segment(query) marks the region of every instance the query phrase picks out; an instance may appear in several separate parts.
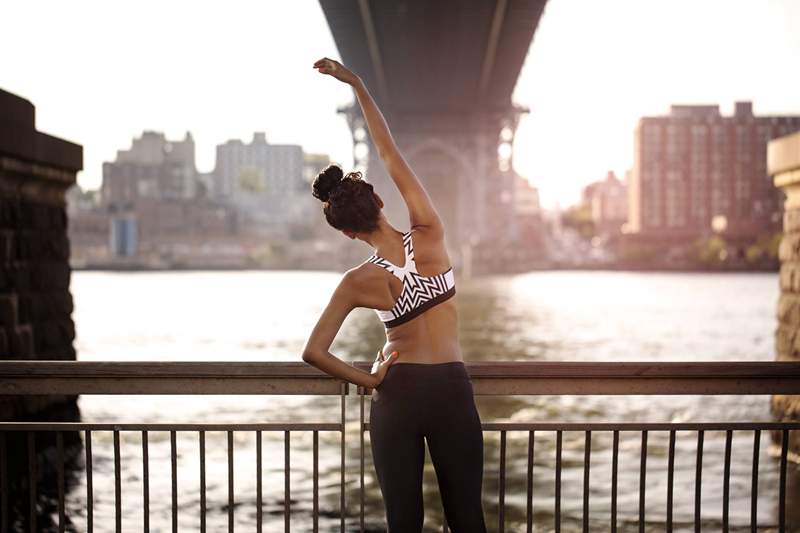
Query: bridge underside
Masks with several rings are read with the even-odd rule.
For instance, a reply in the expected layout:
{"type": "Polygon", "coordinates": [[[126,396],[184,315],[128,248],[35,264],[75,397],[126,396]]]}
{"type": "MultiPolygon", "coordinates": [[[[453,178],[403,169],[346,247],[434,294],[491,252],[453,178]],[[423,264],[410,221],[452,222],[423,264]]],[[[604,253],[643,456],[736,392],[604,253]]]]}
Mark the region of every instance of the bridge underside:
{"type": "MultiPolygon", "coordinates": [[[[546,0],[414,0],[391,2],[360,0],[320,0],[343,61],[363,79],[383,111],[401,151],[425,185],[445,223],[451,260],[459,265],[464,249],[490,239],[496,244],[516,238],[512,205],[514,180],[510,149],[519,116],[525,110],[512,104],[511,96],[546,0]],[[507,144],[505,159],[498,158],[498,146],[507,144]]],[[[341,110],[347,116],[354,139],[354,156],[357,167],[365,168],[367,177],[386,202],[387,215],[400,229],[408,224],[406,208],[370,143],[360,111],[355,104],[341,110]]]]}

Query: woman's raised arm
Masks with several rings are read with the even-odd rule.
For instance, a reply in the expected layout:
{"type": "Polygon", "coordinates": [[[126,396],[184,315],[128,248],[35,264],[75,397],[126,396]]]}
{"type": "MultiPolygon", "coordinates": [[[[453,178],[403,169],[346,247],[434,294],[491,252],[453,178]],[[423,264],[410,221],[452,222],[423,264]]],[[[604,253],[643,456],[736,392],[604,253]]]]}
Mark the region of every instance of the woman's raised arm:
{"type": "Polygon", "coordinates": [[[411,228],[426,228],[430,233],[444,235],[444,226],[431,200],[421,182],[407,163],[398,149],[385,120],[382,114],[362,80],[339,62],[324,57],[313,65],[321,73],[330,75],[343,82],[352,86],[365,118],[374,145],[388,173],[393,180],[407,205],[411,228]]]}

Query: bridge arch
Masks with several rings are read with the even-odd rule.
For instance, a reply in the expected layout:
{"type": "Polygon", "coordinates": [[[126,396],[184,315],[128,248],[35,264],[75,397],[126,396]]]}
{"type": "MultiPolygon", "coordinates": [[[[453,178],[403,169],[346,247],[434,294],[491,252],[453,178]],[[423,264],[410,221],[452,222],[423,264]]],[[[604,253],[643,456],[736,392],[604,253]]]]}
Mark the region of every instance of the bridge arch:
{"type": "Polygon", "coordinates": [[[464,217],[465,191],[469,190],[473,178],[470,165],[467,164],[469,156],[451,144],[437,137],[428,137],[415,144],[404,154],[409,163],[426,188],[444,223],[447,243],[454,247],[460,242],[461,235],[464,230],[464,217]]]}

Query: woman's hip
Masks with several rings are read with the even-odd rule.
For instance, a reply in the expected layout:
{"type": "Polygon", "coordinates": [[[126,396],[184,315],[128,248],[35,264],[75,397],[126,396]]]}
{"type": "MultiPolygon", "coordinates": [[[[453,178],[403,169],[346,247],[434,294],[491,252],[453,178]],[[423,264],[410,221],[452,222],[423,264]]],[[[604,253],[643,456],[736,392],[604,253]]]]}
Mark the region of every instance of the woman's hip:
{"type": "Polygon", "coordinates": [[[373,402],[380,402],[382,398],[403,398],[416,401],[428,401],[435,400],[440,396],[445,399],[450,388],[454,387],[472,395],[472,385],[464,363],[460,361],[443,363],[393,363],[389,368],[382,382],[373,392],[372,398],[373,402]]]}
{"type": "Polygon", "coordinates": [[[370,414],[371,422],[400,424],[405,427],[429,427],[446,421],[454,417],[458,419],[477,418],[472,385],[463,362],[436,364],[394,364],[389,368],[383,381],[372,393],[370,414]]]}

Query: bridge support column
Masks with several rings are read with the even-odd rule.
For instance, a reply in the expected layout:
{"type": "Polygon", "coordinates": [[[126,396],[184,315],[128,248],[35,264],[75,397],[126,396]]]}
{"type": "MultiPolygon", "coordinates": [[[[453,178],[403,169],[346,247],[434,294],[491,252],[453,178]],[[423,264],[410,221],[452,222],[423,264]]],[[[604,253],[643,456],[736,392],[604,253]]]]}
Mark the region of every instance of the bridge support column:
{"type": "MultiPolygon", "coordinates": [[[[800,132],[771,141],[768,146],[768,171],[774,178],[774,184],[785,192],[783,227],[784,231],[779,250],[780,266],[780,294],[777,312],[778,326],[776,332],[776,359],[782,361],[800,362],[800,132]]],[[[800,420],[800,396],[775,395],[772,399],[772,409],[774,416],[780,420],[795,421],[800,420]]],[[[792,431],[790,437],[790,449],[795,461],[800,461],[800,431],[792,431]]]]}
{"type": "MultiPolygon", "coordinates": [[[[76,360],[74,345],[75,328],[71,315],[73,303],[70,291],[70,249],[67,233],[65,193],[76,181],[76,174],[82,167],[82,147],[37,131],[35,127],[35,109],[31,102],[0,89],[0,359],[45,360],[76,360]]],[[[44,412],[64,410],[70,413],[76,409],[75,397],[41,396],[7,397],[0,402],[0,421],[43,416],[44,412]]]]}
{"type": "MultiPolygon", "coordinates": [[[[451,262],[459,271],[464,267],[465,259],[469,261],[467,272],[471,271],[473,261],[476,270],[491,270],[491,266],[481,264],[480,257],[474,253],[476,248],[493,257],[517,239],[513,204],[514,200],[513,139],[520,115],[528,110],[519,106],[512,106],[502,111],[489,112],[441,113],[434,110],[410,112],[383,111],[400,150],[425,187],[434,202],[446,228],[446,242],[451,262]]],[[[355,169],[366,170],[366,177],[386,204],[384,210],[388,218],[402,229],[407,223],[408,215],[405,204],[385,170],[369,137],[360,110],[355,103],[338,109],[345,115],[353,135],[355,169]]]]}

